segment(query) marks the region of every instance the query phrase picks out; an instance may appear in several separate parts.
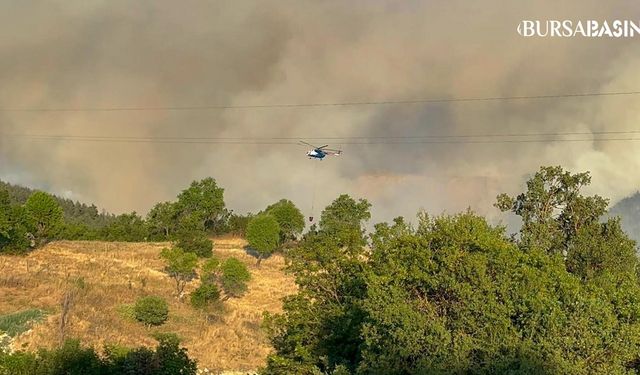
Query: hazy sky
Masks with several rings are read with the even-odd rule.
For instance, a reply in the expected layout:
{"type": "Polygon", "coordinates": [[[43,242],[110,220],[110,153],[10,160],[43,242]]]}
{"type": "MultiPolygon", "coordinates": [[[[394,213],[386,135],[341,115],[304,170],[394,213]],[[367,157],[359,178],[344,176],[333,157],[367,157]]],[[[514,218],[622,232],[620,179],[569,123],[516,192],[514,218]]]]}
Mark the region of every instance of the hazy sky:
{"type": "MultiPolygon", "coordinates": [[[[640,39],[522,39],[515,28],[521,19],[640,19],[639,1],[580,0],[570,1],[299,1],[174,1],[62,0],[41,1],[0,1],[0,108],[84,108],[319,103],[461,97],[487,97],[640,90],[640,39]]],[[[134,210],[144,213],[157,201],[170,200],[192,180],[212,175],[224,187],[227,206],[240,212],[256,211],[283,197],[292,198],[308,216],[315,196],[315,214],[341,192],[368,199],[374,204],[374,222],[400,215],[413,216],[420,207],[434,213],[471,208],[495,218],[496,210],[490,206],[499,192],[518,193],[527,177],[541,165],[560,164],[573,171],[592,171],[594,192],[618,199],[640,188],[640,142],[513,143],[487,144],[339,145],[345,154],[318,163],[305,158],[306,148],[294,146],[139,143],[40,140],[6,136],[20,134],[138,137],[300,137],[471,135],[476,134],[623,131],[640,129],[640,96],[489,102],[306,108],[268,108],[189,111],[31,112],[0,111],[0,179],[41,188],[98,205],[116,213],[134,210]]]]}

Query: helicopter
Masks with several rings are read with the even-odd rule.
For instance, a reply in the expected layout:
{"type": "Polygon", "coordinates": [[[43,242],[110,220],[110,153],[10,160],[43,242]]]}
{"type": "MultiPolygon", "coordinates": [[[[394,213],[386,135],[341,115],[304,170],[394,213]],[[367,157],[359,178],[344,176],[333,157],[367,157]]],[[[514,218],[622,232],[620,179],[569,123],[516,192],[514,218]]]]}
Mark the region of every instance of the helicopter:
{"type": "Polygon", "coordinates": [[[328,155],[337,156],[341,155],[342,151],[340,150],[326,148],[330,145],[326,145],[319,147],[313,145],[304,141],[300,141],[300,144],[303,145],[312,147],[313,149],[307,152],[307,156],[311,159],[315,158],[321,160],[328,155]]]}

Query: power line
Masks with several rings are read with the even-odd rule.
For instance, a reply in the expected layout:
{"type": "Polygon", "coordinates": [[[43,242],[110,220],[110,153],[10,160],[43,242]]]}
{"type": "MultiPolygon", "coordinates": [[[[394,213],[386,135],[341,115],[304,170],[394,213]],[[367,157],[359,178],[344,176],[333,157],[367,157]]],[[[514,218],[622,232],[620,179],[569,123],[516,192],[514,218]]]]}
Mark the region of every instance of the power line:
{"type": "MultiPolygon", "coordinates": [[[[32,134],[0,133],[0,135],[7,137],[40,139],[63,140],[102,140],[107,141],[111,140],[118,141],[201,141],[224,142],[258,142],[303,140],[328,141],[347,141],[410,140],[451,139],[488,138],[539,137],[562,136],[591,136],[640,134],[640,130],[622,130],[620,131],[596,131],[562,132],[524,133],[499,133],[477,134],[448,134],[414,135],[392,136],[388,135],[380,136],[351,136],[311,137],[210,137],[159,136],[112,136],[88,135],[32,134]]],[[[586,140],[599,139],[597,138],[590,138],[586,140]]]]}
{"type": "Polygon", "coordinates": [[[356,106],[399,105],[477,102],[532,100],[568,98],[598,97],[611,96],[624,96],[639,95],[640,91],[620,91],[616,92],[604,92],[574,93],[539,95],[513,96],[476,97],[456,98],[433,98],[409,100],[360,101],[315,103],[301,103],[285,104],[281,103],[269,104],[225,105],[174,106],[120,106],[98,107],[38,108],[0,108],[0,112],[107,112],[130,111],[192,111],[238,109],[288,108],[346,107],[356,106]]]}
{"type": "MultiPolygon", "coordinates": [[[[422,137],[400,138],[391,137],[385,138],[371,138],[367,137],[355,138],[346,138],[337,142],[341,145],[397,145],[426,144],[493,144],[526,143],[598,142],[621,141],[640,141],[640,137],[603,137],[581,138],[542,138],[532,139],[523,137],[534,136],[533,134],[519,135],[517,139],[488,139],[496,136],[460,136],[460,138],[432,138],[422,137]],[[475,139],[468,137],[477,137],[475,139]]],[[[21,138],[32,140],[75,142],[137,143],[176,144],[205,144],[228,145],[299,145],[290,139],[250,138],[216,138],[164,138],[104,137],[60,136],[30,135],[21,138]]],[[[600,134],[633,134],[640,133],[640,131],[631,131],[627,132],[600,132],[600,134]]],[[[555,133],[559,135],[571,135],[574,133],[555,133]]],[[[547,136],[543,132],[535,136],[547,136]]],[[[456,137],[454,136],[438,136],[442,137],[456,137]]]]}

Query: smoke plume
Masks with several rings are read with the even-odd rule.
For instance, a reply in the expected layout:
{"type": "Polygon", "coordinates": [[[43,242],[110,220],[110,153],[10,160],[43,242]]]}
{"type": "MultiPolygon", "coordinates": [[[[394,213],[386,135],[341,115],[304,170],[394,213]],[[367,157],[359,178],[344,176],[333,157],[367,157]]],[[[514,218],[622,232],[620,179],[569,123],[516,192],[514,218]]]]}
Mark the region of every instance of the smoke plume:
{"type": "MultiPolygon", "coordinates": [[[[180,1],[61,0],[44,2],[7,1],[0,3],[0,105],[3,109],[206,106],[352,102],[434,98],[516,96],[639,90],[640,49],[636,39],[522,38],[515,29],[522,19],[627,19],[640,16],[637,0],[600,1],[592,0],[520,2],[418,1],[180,1]]],[[[171,199],[192,180],[212,176],[224,187],[228,206],[239,212],[256,211],[283,197],[291,199],[307,214],[316,213],[342,192],[372,201],[375,222],[399,215],[413,216],[420,207],[434,213],[472,208],[491,217],[498,217],[491,205],[499,192],[518,192],[528,176],[542,165],[562,165],[571,171],[592,171],[594,192],[617,200],[640,187],[640,161],[637,142],[582,142],[467,144],[331,144],[344,150],[342,157],[317,162],[306,159],[304,148],[292,145],[210,144],[44,140],[14,135],[60,135],[118,137],[287,137],[304,139],[359,136],[382,137],[620,131],[637,130],[640,114],[637,96],[620,96],[506,101],[326,107],[140,111],[0,112],[0,178],[97,204],[113,212],[136,211],[144,213],[156,202],[171,199]]]]}

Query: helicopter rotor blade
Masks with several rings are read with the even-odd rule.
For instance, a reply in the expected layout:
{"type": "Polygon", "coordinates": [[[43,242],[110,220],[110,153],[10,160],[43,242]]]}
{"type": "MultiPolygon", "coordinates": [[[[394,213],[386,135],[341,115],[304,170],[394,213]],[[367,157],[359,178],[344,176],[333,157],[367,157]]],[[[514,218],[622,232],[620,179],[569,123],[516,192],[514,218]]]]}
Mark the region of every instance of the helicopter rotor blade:
{"type": "Polygon", "coordinates": [[[330,145],[323,145],[325,146],[317,147],[317,149],[321,149],[321,150],[329,146],[330,145]]]}
{"type": "Polygon", "coordinates": [[[307,142],[301,140],[298,142],[302,145],[304,145],[312,147],[315,149],[317,148],[317,147],[307,142]]]}

